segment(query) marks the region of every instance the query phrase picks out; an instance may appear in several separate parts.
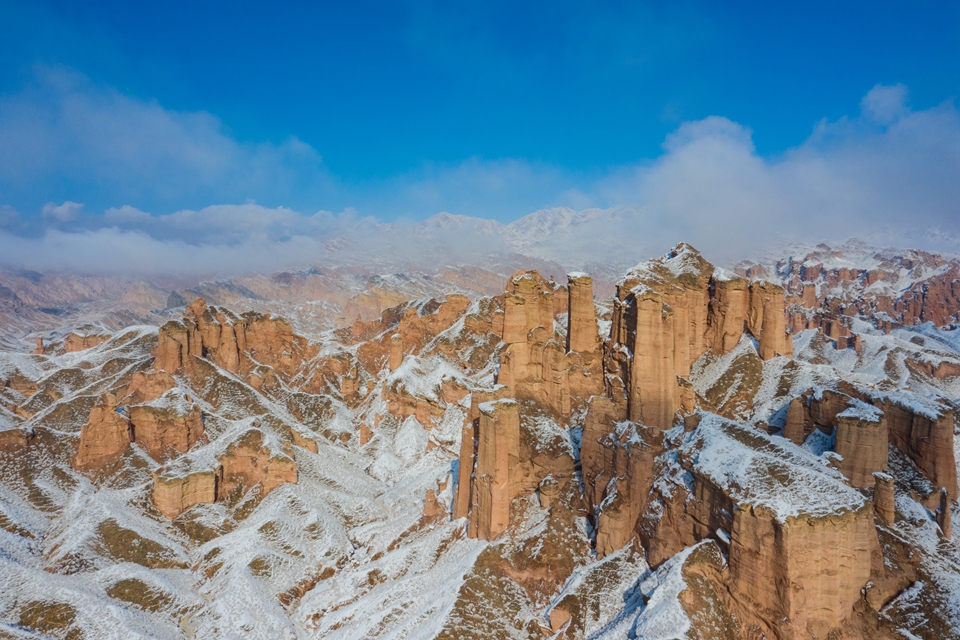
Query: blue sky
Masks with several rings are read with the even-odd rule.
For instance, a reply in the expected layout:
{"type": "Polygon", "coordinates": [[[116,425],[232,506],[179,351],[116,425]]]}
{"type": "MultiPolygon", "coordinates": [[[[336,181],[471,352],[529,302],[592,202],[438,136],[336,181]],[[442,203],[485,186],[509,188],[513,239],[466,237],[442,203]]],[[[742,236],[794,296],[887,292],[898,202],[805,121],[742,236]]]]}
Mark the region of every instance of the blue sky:
{"type": "MultiPolygon", "coordinates": [[[[52,228],[70,231],[120,224],[103,212],[127,206],[152,216],[253,202],[267,209],[286,207],[301,213],[353,211],[382,220],[423,219],[441,210],[508,221],[541,208],[663,204],[676,200],[652,176],[664,173],[692,133],[718,135],[747,153],[736,156],[782,174],[801,156],[837,167],[864,165],[839,196],[826,184],[777,186],[780,200],[799,189],[814,207],[819,198],[845,199],[862,188],[865,201],[890,199],[873,188],[890,174],[921,176],[898,190],[918,195],[886,214],[885,223],[920,209],[929,225],[950,226],[958,192],[949,183],[960,154],[950,149],[958,131],[955,98],[960,92],[960,4],[953,2],[664,3],[462,2],[327,3],[175,2],[0,2],[0,222],[11,234],[36,235],[52,228]],[[891,133],[906,116],[916,121],[895,136],[891,133]],[[881,96],[884,114],[869,108],[881,96]]],[[[740,175],[746,193],[754,195],[766,187],[740,175]]]]}

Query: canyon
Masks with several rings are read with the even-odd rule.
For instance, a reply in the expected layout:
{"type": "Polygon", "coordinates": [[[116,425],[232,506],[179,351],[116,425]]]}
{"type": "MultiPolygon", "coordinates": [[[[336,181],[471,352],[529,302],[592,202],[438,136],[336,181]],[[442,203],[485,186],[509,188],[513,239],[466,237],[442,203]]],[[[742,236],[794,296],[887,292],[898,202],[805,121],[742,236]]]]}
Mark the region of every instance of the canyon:
{"type": "Polygon", "coordinates": [[[960,382],[960,262],[934,254],[873,248],[853,242],[721,268],[686,243],[620,273],[565,271],[549,260],[513,258],[482,267],[460,265],[429,274],[372,275],[358,270],[311,270],[212,282],[146,281],[4,273],[0,378],[0,635],[57,637],[486,638],[852,638],[939,638],[960,636],[960,544],[951,533],[957,501],[960,382]]]}

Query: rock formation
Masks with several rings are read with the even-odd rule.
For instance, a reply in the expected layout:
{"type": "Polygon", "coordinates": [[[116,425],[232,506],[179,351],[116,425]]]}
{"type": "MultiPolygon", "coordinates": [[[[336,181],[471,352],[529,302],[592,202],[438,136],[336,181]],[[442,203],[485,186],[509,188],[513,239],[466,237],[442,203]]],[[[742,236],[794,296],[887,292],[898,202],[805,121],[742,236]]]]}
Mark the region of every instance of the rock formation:
{"type": "Polygon", "coordinates": [[[230,445],[225,454],[220,460],[221,468],[221,480],[218,486],[218,498],[229,494],[238,487],[251,488],[259,483],[262,487],[264,497],[279,485],[286,483],[297,484],[298,474],[296,464],[290,452],[275,451],[265,444],[262,432],[253,428],[230,445]]]}
{"type": "Polygon", "coordinates": [[[108,334],[87,334],[81,335],[71,331],[64,339],[64,352],[69,353],[89,349],[99,345],[109,340],[111,336],[108,334]]]}
{"type": "Polygon", "coordinates": [[[212,471],[196,471],[183,476],[173,475],[155,474],[152,496],[157,510],[168,519],[173,519],[197,504],[206,503],[214,503],[217,498],[217,474],[212,471]]]}
{"type": "Polygon", "coordinates": [[[119,459],[133,440],[133,428],[128,418],[118,412],[115,395],[104,394],[97,405],[91,409],[87,422],[82,428],[77,450],[71,464],[74,468],[81,471],[97,470],[119,459]]]}
{"type": "Polygon", "coordinates": [[[509,399],[485,402],[479,406],[479,421],[476,466],[473,475],[472,503],[468,524],[468,534],[472,537],[488,540],[493,540],[504,532],[509,522],[511,500],[515,497],[520,450],[519,441],[519,415],[517,401],[509,399]]]}
{"type": "Polygon", "coordinates": [[[568,326],[566,348],[567,352],[595,353],[600,349],[600,341],[593,295],[593,279],[585,273],[576,272],[568,275],[568,326]]]}
{"type": "Polygon", "coordinates": [[[878,472],[873,474],[875,479],[874,499],[874,509],[875,513],[882,523],[888,526],[893,526],[895,519],[894,478],[886,473],[878,472]]]}
{"type": "Polygon", "coordinates": [[[171,406],[146,404],[129,406],[129,420],[132,425],[133,440],[145,450],[150,457],[159,462],[188,451],[196,444],[205,439],[202,411],[195,405],[181,406],[175,405],[171,406]]]}
{"type": "Polygon", "coordinates": [[[689,377],[692,363],[709,350],[720,355],[728,353],[737,345],[744,332],[749,332],[760,342],[760,356],[767,360],[777,355],[791,356],[792,348],[783,320],[783,289],[771,283],[753,282],[716,270],[689,245],[681,244],[665,257],[642,264],[632,270],[618,283],[610,336],[604,350],[607,392],[623,418],[664,429],[672,426],[675,414],[682,404],[683,394],[681,381],[689,377]]]}
{"type": "Polygon", "coordinates": [[[866,488],[875,484],[874,474],[886,470],[888,459],[888,438],[884,415],[873,407],[854,400],[856,404],[836,415],[836,439],[835,450],[842,458],[839,469],[854,487],[866,488]]]}
{"type": "Polygon", "coordinates": [[[517,273],[511,280],[512,291],[505,295],[502,339],[506,347],[501,357],[497,383],[507,387],[511,395],[521,400],[531,400],[561,416],[569,415],[573,406],[584,403],[591,395],[602,392],[601,356],[596,331],[596,318],[592,300],[592,280],[581,274],[572,274],[568,326],[569,350],[564,347],[554,328],[554,286],[534,271],[517,273]]]}
{"type": "Polygon", "coordinates": [[[314,356],[317,351],[303,338],[293,333],[289,323],[280,318],[253,313],[238,316],[225,309],[207,306],[203,299],[199,298],[187,306],[183,320],[167,322],[159,331],[154,368],[171,374],[182,373],[193,376],[196,370],[194,358],[204,358],[227,371],[245,377],[255,386],[262,386],[265,376],[278,374],[285,379],[293,375],[304,362],[314,356]]]}

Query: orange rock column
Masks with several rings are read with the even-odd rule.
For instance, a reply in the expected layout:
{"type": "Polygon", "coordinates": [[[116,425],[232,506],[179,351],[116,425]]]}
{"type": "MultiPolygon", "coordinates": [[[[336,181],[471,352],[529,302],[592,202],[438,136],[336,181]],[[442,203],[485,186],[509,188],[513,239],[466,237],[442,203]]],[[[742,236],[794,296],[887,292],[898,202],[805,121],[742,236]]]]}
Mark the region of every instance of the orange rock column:
{"type": "Polygon", "coordinates": [[[568,277],[568,324],[566,348],[568,352],[592,352],[599,349],[600,341],[593,297],[593,282],[591,277],[582,273],[570,273],[568,277]]]}
{"type": "Polygon", "coordinates": [[[873,474],[875,480],[874,503],[874,508],[875,514],[882,522],[888,526],[893,526],[895,519],[895,508],[894,481],[893,477],[885,473],[878,472],[873,474]]]}
{"type": "Polygon", "coordinates": [[[394,334],[390,340],[390,348],[389,367],[390,371],[395,371],[402,363],[403,358],[402,347],[402,338],[400,334],[394,334]]]}
{"type": "Polygon", "coordinates": [[[888,460],[888,438],[886,424],[880,411],[873,416],[864,415],[852,416],[841,413],[837,418],[835,451],[843,458],[840,464],[840,470],[854,487],[865,488],[875,484],[873,474],[886,468],[888,460]]]}
{"type": "Polygon", "coordinates": [[[474,487],[474,501],[468,533],[471,537],[492,541],[504,532],[509,522],[510,505],[514,491],[511,470],[516,469],[519,461],[519,404],[514,400],[507,399],[480,404],[479,437],[474,487]]]}

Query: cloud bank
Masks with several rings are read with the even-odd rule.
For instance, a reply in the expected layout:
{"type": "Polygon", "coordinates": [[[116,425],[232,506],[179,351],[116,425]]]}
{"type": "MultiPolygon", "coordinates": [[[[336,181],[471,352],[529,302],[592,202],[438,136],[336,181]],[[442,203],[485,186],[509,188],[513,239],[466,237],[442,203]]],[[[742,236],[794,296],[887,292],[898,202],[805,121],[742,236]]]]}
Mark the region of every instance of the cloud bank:
{"type": "Polygon", "coordinates": [[[775,158],[757,154],[749,127],[718,116],[683,124],[664,141],[662,155],[587,175],[521,159],[469,159],[457,165],[427,165],[399,177],[349,183],[328,174],[317,151],[293,138],[279,144],[238,142],[209,114],[176,112],[93,85],[70,71],[44,69],[37,85],[0,103],[0,262],[36,269],[181,273],[264,271],[348,260],[381,263],[482,260],[489,252],[520,251],[576,267],[593,262],[628,264],[661,253],[680,240],[691,242],[714,259],[724,261],[757,254],[779,242],[860,238],[870,241],[960,251],[960,113],[950,101],[927,110],[911,110],[906,86],[876,86],[863,97],[859,114],[816,124],[808,138],[775,158]],[[242,203],[144,210],[137,203],[182,201],[242,203]],[[44,194],[45,203],[29,212],[16,199],[27,192],[44,194]],[[474,216],[480,220],[448,216],[417,222],[439,212],[474,216]],[[306,201],[321,203],[319,207],[299,206],[306,201]],[[525,217],[527,212],[560,207],[525,217]]]}

